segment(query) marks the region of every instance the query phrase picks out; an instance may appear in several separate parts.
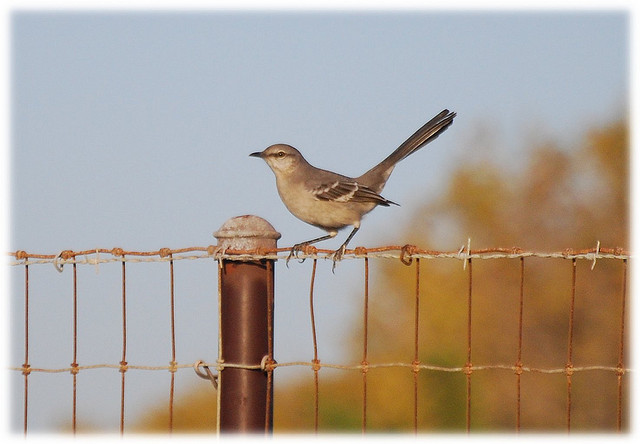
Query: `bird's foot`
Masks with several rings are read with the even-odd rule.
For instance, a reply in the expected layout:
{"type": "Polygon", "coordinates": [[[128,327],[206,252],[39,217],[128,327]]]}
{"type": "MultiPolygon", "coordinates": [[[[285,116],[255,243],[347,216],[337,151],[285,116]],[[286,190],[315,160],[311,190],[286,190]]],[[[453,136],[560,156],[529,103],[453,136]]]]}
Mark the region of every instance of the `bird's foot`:
{"type": "Polygon", "coordinates": [[[285,264],[288,268],[289,259],[294,258],[298,259],[300,263],[304,262],[306,258],[302,258],[302,259],[299,258],[299,254],[300,252],[304,252],[305,248],[310,244],[307,243],[298,243],[300,244],[295,244],[292,248],[285,262],[285,264]]]}
{"type": "Polygon", "coordinates": [[[331,258],[333,262],[332,268],[332,272],[335,273],[335,269],[337,264],[337,262],[341,261],[343,257],[346,250],[346,245],[342,244],[340,248],[335,251],[331,254],[331,258]]]}

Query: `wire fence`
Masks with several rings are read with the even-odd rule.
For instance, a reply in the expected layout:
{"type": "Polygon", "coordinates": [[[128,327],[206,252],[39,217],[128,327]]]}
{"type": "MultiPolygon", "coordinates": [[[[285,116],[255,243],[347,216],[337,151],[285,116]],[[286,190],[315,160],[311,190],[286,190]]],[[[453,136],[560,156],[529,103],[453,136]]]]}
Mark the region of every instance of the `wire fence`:
{"type": "Polygon", "coordinates": [[[425,250],[411,245],[348,249],[343,259],[363,263],[362,338],[360,363],[346,364],[321,362],[319,358],[315,311],[317,260],[327,259],[332,251],[308,247],[299,258],[312,260],[309,291],[309,317],[312,334],[313,358],[308,360],[263,363],[259,366],[228,362],[176,362],[175,287],[174,263],[178,261],[197,260],[211,261],[221,265],[225,261],[271,260],[284,262],[290,250],[286,248],[250,251],[223,249],[214,246],[173,249],[163,248],[156,251],[129,251],[119,248],[76,251],[66,250],[56,254],[39,254],[22,251],[11,252],[10,266],[23,268],[22,297],[24,335],[23,352],[24,360],[21,365],[15,365],[9,369],[22,374],[22,421],[24,434],[29,431],[30,401],[39,394],[30,392],[30,378],[36,373],[70,373],[73,379],[72,394],[71,429],[75,433],[78,427],[77,378],[79,374],[98,369],[109,369],[120,373],[120,434],[125,430],[125,406],[127,374],[131,371],[168,371],[171,375],[168,400],[168,430],[172,431],[175,396],[175,376],[177,372],[196,370],[199,375],[213,377],[211,370],[221,373],[226,368],[245,368],[275,371],[287,367],[310,368],[313,372],[313,426],[311,431],[319,431],[320,404],[319,376],[321,369],[334,369],[359,373],[361,378],[361,431],[369,429],[368,394],[371,370],[389,368],[407,369],[413,373],[413,382],[411,430],[418,432],[421,401],[419,376],[423,371],[464,374],[465,386],[465,426],[468,433],[472,429],[472,387],[476,387],[476,375],[488,371],[506,371],[512,373],[515,387],[515,431],[520,431],[522,414],[521,379],[523,374],[564,375],[566,387],[565,422],[567,432],[572,430],[573,384],[575,374],[589,372],[605,372],[616,377],[615,429],[622,432],[625,415],[625,390],[630,369],[625,366],[628,264],[631,255],[621,248],[596,248],[545,253],[526,251],[516,248],[473,249],[468,244],[456,251],[425,250]],[[527,263],[531,259],[564,259],[571,264],[566,362],[564,366],[550,368],[528,365],[523,361],[525,278],[528,274],[527,263]],[[466,276],[466,359],[463,365],[455,366],[436,365],[421,361],[420,348],[421,305],[423,290],[421,286],[421,262],[457,258],[466,276]],[[515,259],[519,264],[517,351],[514,362],[495,364],[474,364],[472,349],[475,330],[472,313],[474,290],[474,267],[477,261],[515,259]],[[574,342],[577,283],[577,262],[586,260],[592,270],[600,260],[619,262],[620,293],[618,322],[608,328],[618,330],[617,364],[574,365],[574,342]],[[370,362],[370,261],[399,261],[413,269],[413,360],[409,362],[370,362]],[[127,282],[130,265],[146,262],[167,263],[169,278],[170,331],[169,364],[156,366],[128,362],[127,345],[128,319],[127,282]],[[120,362],[81,364],[78,360],[78,266],[94,266],[98,272],[100,265],[108,263],[120,264],[121,322],[119,328],[122,339],[120,362]],[[33,308],[29,293],[33,283],[29,272],[34,266],[51,268],[61,272],[70,266],[72,275],[72,362],[67,366],[31,366],[40,359],[30,353],[30,313],[33,308]]]}

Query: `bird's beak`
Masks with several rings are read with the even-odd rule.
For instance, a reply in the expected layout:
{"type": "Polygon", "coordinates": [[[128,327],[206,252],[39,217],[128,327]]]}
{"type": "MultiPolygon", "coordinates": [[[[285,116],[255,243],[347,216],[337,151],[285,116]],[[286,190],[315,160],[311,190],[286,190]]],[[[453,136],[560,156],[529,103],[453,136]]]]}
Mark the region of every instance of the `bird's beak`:
{"type": "Polygon", "coordinates": [[[261,159],[262,155],[262,152],[255,152],[248,155],[251,157],[260,157],[261,159]]]}

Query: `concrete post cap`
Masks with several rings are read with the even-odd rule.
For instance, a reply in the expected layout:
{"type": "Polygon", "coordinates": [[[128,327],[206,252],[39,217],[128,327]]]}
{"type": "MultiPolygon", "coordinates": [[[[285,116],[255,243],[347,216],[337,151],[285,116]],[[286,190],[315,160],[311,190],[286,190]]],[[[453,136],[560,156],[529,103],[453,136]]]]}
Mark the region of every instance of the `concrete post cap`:
{"type": "Polygon", "coordinates": [[[213,233],[214,237],[218,240],[218,247],[236,250],[251,250],[260,248],[267,249],[272,249],[277,247],[277,241],[281,236],[269,222],[262,218],[252,215],[244,215],[230,218],[221,226],[219,230],[213,233]]]}

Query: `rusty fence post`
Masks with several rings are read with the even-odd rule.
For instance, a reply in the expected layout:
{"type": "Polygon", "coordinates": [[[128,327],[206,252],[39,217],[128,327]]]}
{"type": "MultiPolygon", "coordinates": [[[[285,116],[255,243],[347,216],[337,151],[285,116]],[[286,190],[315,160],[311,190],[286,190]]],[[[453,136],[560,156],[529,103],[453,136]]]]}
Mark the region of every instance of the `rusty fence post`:
{"type": "MultiPolygon", "coordinates": [[[[273,357],[273,308],[274,260],[250,258],[246,260],[221,259],[220,270],[220,318],[219,361],[223,363],[223,368],[219,373],[218,387],[219,427],[220,432],[261,433],[271,434],[272,430],[273,393],[272,370],[265,371],[264,367],[273,357]],[[256,368],[238,368],[233,365],[252,366],[256,368]]],[[[275,249],[280,235],[269,222],[256,216],[247,215],[233,218],[224,223],[214,235],[218,241],[218,248],[238,250],[275,249]]]]}

